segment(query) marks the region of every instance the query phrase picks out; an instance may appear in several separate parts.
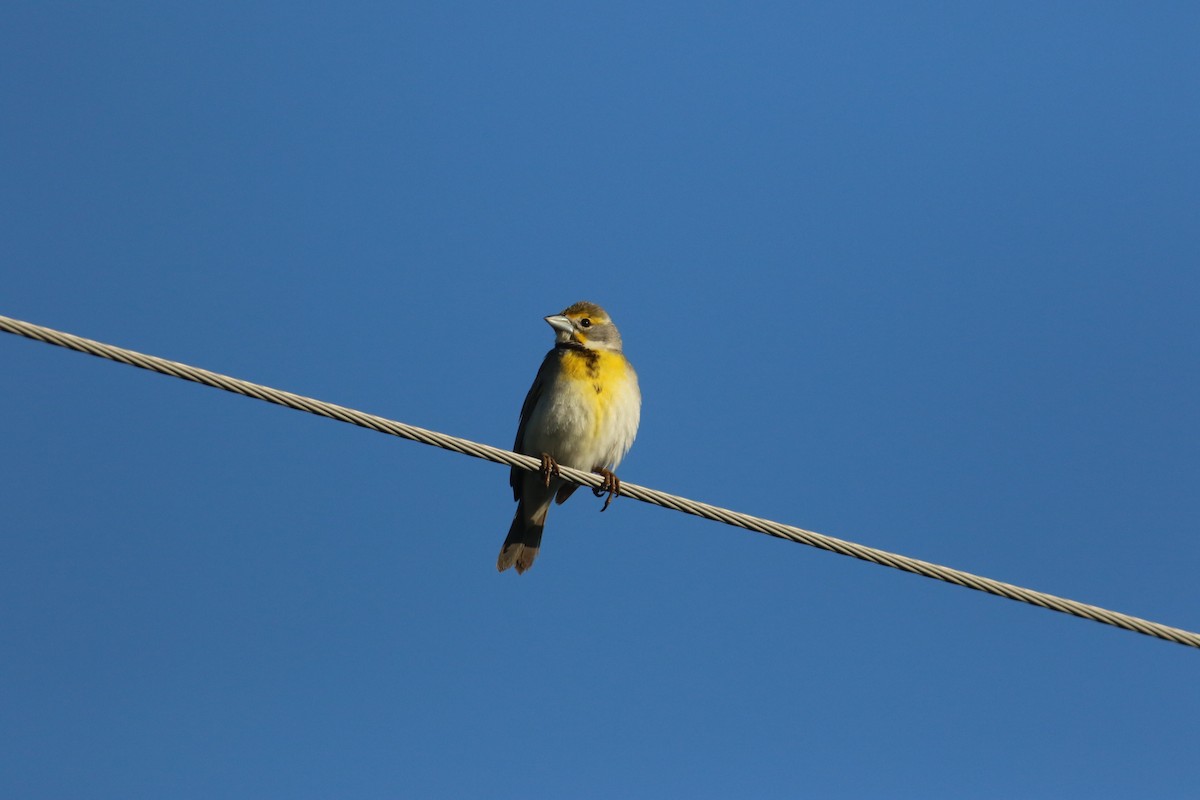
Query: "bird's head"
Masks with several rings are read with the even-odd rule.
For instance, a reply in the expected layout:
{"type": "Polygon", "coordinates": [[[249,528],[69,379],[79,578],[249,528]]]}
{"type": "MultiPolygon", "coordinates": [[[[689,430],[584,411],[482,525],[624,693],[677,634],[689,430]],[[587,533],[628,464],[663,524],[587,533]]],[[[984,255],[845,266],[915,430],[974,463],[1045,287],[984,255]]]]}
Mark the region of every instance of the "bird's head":
{"type": "Polygon", "coordinates": [[[621,352],[622,346],[620,334],[606,312],[599,306],[593,303],[580,301],[570,306],[559,314],[545,317],[546,322],[555,330],[557,344],[575,344],[586,348],[621,352]]]}

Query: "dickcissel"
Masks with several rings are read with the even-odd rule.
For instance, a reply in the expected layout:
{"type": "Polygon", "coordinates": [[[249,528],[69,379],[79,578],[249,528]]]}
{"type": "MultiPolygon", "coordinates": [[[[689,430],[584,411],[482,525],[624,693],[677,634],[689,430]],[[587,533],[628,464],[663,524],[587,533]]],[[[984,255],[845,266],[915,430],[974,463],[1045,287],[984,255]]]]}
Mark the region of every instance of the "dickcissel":
{"type": "Polygon", "coordinates": [[[514,566],[519,574],[530,568],[537,556],[547,515],[552,499],[561,504],[579,487],[559,477],[558,464],[596,473],[605,478],[601,488],[593,490],[597,497],[608,494],[602,512],[621,489],[614,471],[634,441],[639,424],[641,399],[636,373],[623,354],[621,336],[606,312],[594,303],[578,302],[556,315],[544,318],[555,331],[556,345],[546,355],[522,406],[514,451],[542,459],[541,472],[512,468],[510,481],[518,507],[496,565],[500,572],[514,566]]]}

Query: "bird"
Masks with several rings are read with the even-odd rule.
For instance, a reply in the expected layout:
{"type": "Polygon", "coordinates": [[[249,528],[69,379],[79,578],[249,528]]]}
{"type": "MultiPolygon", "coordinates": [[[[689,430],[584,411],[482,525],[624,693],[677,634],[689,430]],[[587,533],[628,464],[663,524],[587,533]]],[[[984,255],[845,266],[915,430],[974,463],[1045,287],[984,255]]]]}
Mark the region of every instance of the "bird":
{"type": "Polygon", "coordinates": [[[641,397],[636,372],[623,353],[621,336],[608,314],[599,305],[581,300],[557,314],[543,318],[555,332],[555,345],[545,356],[522,406],[513,451],[542,459],[541,469],[536,472],[516,467],[511,469],[510,482],[518,507],[496,563],[500,572],[514,566],[519,575],[530,568],[538,554],[546,518],[552,499],[561,505],[579,486],[560,478],[559,465],[600,474],[604,482],[592,492],[598,497],[608,494],[601,512],[620,494],[620,481],[613,472],[634,443],[640,421],[641,397]]]}

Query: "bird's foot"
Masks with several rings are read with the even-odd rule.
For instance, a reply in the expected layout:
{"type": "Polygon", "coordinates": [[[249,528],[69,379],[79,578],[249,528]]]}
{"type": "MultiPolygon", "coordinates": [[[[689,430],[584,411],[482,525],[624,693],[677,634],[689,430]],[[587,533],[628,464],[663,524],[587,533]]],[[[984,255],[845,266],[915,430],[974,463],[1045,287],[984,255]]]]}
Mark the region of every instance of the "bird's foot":
{"type": "Polygon", "coordinates": [[[560,477],[560,471],[557,463],[548,453],[542,453],[541,458],[541,463],[540,474],[546,487],[549,487],[552,479],[560,477]]]}
{"type": "Polygon", "coordinates": [[[607,493],[607,497],[601,511],[602,512],[607,509],[614,498],[620,495],[620,480],[614,473],[607,469],[602,468],[593,470],[594,473],[602,476],[603,480],[600,486],[592,489],[594,496],[599,497],[607,493]]]}

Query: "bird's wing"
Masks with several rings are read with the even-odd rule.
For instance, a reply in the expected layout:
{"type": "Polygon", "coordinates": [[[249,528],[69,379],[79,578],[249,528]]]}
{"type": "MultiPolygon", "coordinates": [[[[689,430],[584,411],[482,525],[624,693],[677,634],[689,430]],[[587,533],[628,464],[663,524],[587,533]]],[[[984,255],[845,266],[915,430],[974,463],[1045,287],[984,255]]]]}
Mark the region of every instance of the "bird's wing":
{"type": "MultiPolygon", "coordinates": [[[[522,405],[518,427],[513,448],[514,452],[523,453],[523,444],[526,426],[549,379],[549,373],[556,365],[557,354],[556,350],[550,350],[543,361],[522,405]]],[[[520,500],[521,474],[526,471],[513,466],[510,472],[510,484],[513,490],[515,500],[520,500]]]]}
{"type": "Polygon", "coordinates": [[[579,484],[565,482],[558,490],[554,501],[558,504],[562,504],[579,488],[579,484]]]}

